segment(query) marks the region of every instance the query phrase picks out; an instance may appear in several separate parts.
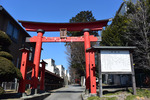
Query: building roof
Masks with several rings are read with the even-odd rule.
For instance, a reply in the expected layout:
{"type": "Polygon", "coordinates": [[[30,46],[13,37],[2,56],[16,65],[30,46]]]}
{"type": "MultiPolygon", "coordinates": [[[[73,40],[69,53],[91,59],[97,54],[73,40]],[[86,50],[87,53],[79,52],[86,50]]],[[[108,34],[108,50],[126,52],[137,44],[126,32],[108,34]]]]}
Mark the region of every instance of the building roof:
{"type": "Polygon", "coordinates": [[[123,2],[120,6],[116,14],[119,14],[123,6],[124,4],[125,6],[125,2],[123,2]]]}
{"type": "Polygon", "coordinates": [[[25,21],[19,20],[19,21],[27,31],[37,31],[37,29],[43,29],[45,31],[60,31],[61,28],[67,28],[67,31],[82,31],[84,28],[88,28],[93,31],[100,30],[102,30],[102,27],[106,26],[109,20],[110,19],[106,19],[104,20],[100,20],[92,22],[88,22],[76,23],[51,23],[39,22],[25,21]]]}
{"type": "MultiPolygon", "coordinates": [[[[120,6],[116,14],[120,14],[122,9],[123,9],[124,5],[125,6],[127,7],[126,2],[123,2],[120,6]]],[[[136,2],[140,0],[125,0],[131,2],[134,4],[138,3],[136,2]]],[[[123,13],[127,13],[126,12],[127,11],[122,12],[122,14],[125,15],[123,13]]]]}
{"type": "Polygon", "coordinates": [[[58,79],[62,80],[64,79],[59,76],[45,69],[45,72],[53,76],[54,77],[58,78],[58,79]]]}
{"type": "Polygon", "coordinates": [[[22,28],[24,27],[20,26],[18,22],[8,13],[2,5],[0,5],[0,11],[1,11],[8,16],[8,19],[9,17],[11,21],[12,20],[15,24],[15,26],[16,24],[18,28],[19,27],[21,31],[22,31],[28,35],[30,38],[31,36],[22,28]]]}

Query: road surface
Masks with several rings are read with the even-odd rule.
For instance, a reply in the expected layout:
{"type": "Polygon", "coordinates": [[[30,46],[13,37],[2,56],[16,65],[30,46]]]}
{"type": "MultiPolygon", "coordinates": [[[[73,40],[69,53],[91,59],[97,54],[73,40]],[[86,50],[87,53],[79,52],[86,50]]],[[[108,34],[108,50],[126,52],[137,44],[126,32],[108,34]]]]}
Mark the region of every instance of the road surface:
{"type": "Polygon", "coordinates": [[[68,86],[57,90],[52,92],[51,95],[44,99],[45,100],[82,100],[81,97],[81,93],[86,89],[78,85],[68,85],[68,86]]]}

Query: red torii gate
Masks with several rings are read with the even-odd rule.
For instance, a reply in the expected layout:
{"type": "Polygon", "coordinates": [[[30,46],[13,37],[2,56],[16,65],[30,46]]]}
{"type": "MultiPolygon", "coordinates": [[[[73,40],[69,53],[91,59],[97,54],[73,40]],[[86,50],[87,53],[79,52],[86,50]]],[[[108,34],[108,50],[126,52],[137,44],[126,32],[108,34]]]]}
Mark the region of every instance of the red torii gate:
{"type": "MultiPolygon", "coordinates": [[[[86,49],[91,47],[90,42],[95,42],[100,41],[100,38],[98,37],[94,37],[93,35],[89,35],[89,31],[95,31],[102,30],[102,27],[106,26],[109,20],[110,19],[105,19],[107,20],[101,20],[93,22],[75,23],[47,23],[39,22],[21,21],[19,20],[20,23],[25,27],[26,31],[37,31],[38,35],[30,38],[26,38],[26,42],[36,42],[36,43],[33,66],[34,66],[32,69],[32,82],[30,82],[31,85],[33,89],[36,89],[39,82],[38,80],[39,70],[40,57],[41,53],[42,42],[84,42],[85,48],[85,52],[86,70],[86,90],[91,90],[90,93],[92,94],[96,94],[96,85],[95,66],[95,56],[94,52],[86,52],[86,49]],[[44,37],[43,35],[45,31],[61,31],[59,30],[64,29],[68,31],[84,31],[84,36],[78,37],[67,37],[63,38],[59,37],[44,37]]],[[[24,85],[20,85],[20,87],[19,88],[22,93],[26,90],[25,89],[21,90],[23,88],[25,88],[24,85]]],[[[26,65],[25,68],[21,68],[22,75],[23,73],[24,75],[26,70],[24,70],[26,67],[26,65]]],[[[42,79],[41,81],[44,82],[43,80],[45,79],[41,75],[42,79]]],[[[26,79],[24,79],[19,83],[23,83],[23,81],[26,79]]],[[[44,86],[43,82],[41,86],[42,87],[44,86]]],[[[25,52],[27,52],[26,49],[25,52]]],[[[24,83],[24,84],[28,84],[26,83],[24,83]]],[[[23,57],[22,59],[24,59],[23,57]]],[[[42,75],[44,75],[43,73],[42,75]]],[[[40,88],[42,89],[44,88],[40,88]]]]}

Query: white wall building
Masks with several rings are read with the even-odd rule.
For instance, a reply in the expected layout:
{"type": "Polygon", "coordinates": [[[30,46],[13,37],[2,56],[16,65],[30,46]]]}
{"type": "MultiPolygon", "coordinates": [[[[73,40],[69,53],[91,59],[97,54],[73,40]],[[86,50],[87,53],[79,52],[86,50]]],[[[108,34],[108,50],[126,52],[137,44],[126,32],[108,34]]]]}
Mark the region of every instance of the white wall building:
{"type": "Polygon", "coordinates": [[[60,77],[64,77],[65,75],[65,67],[64,69],[63,65],[56,65],[56,66],[59,70],[60,77]]]}
{"type": "Polygon", "coordinates": [[[47,64],[46,63],[45,69],[57,75],[58,75],[63,78],[66,77],[67,77],[68,81],[70,81],[70,73],[69,75],[68,70],[64,70],[66,69],[62,66],[64,65],[55,65],[55,61],[52,59],[44,59],[44,60],[47,64]]]}
{"type": "Polygon", "coordinates": [[[64,73],[70,83],[71,77],[69,73],[68,70],[65,70],[64,73]]]}
{"type": "Polygon", "coordinates": [[[69,73],[67,73],[68,81],[70,82],[71,81],[71,77],[69,73]]]}
{"type": "Polygon", "coordinates": [[[68,70],[64,70],[65,77],[66,75],[67,77],[68,70]]]}
{"type": "Polygon", "coordinates": [[[45,69],[57,75],[61,74],[59,73],[59,69],[56,67],[55,62],[53,59],[44,59],[44,60],[47,64],[46,63],[45,69]]]}

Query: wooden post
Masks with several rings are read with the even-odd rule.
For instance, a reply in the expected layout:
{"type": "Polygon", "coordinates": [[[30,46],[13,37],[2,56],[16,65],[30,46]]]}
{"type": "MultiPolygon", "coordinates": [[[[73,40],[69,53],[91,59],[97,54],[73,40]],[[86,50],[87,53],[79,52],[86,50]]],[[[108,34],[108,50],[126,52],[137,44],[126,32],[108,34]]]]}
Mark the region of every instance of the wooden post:
{"type": "Polygon", "coordinates": [[[90,71],[90,91],[91,95],[96,95],[97,94],[96,89],[96,81],[95,68],[95,55],[94,51],[89,52],[90,54],[89,58],[90,60],[90,65],[89,63],[90,67],[89,65],[90,71]]]}
{"type": "Polygon", "coordinates": [[[133,95],[136,95],[136,88],[135,75],[134,71],[133,58],[131,51],[130,53],[131,65],[132,72],[131,76],[132,74],[132,83],[133,95]]]}
{"type": "Polygon", "coordinates": [[[25,92],[26,80],[27,66],[29,55],[29,50],[24,48],[19,50],[22,51],[22,57],[21,64],[20,71],[22,75],[22,78],[19,83],[19,90],[17,90],[21,93],[24,93],[25,92]]]}
{"type": "Polygon", "coordinates": [[[100,52],[102,51],[98,51],[98,64],[99,76],[99,97],[102,97],[103,93],[102,92],[102,78],[101,65],[101,56],[100,52]]]}
{"type": "Polygon", "coordinates": [[[90,93],[89,92],[90,86],[90,79],[89,72],[90,68],[89,70],[90,64],[89,55],[91,54],[88,52],[86,52],[86,49],[90,48],[90,44],[89,31],[91,30],[87,29],[82,30],[84,31],[84,44],[85,48],[84,46],[85,50],[85,56],[86,70],[86,94],[90,93]]]}

